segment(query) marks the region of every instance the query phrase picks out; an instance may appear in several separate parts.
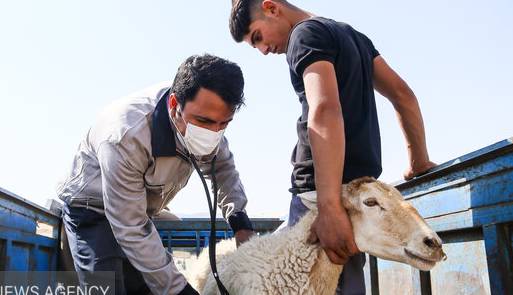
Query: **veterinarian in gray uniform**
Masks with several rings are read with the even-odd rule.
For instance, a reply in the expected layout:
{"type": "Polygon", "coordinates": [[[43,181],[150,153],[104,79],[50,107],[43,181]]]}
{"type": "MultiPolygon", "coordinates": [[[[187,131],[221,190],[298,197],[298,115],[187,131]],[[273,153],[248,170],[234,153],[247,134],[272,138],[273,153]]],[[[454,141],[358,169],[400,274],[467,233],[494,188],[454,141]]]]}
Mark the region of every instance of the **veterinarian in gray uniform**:
{"type": "Polygon", "coordinates": [[[252,233],[252,225],[244,210],[247,200],[226,139],[223,135],[225,129],[244,100],[243,93],[244,80],[240,68],[232,62],[210,55],[190,56],[179,68],[173,83],[166,83],[116,101],[103,110],[80,144],[74,159],[71,172],[58,191],[58,195],[65,203],[63,210],[63,220],[75,266],[82,284],[86,283],[85,274],[94,271],[114,271],[116,276],[116,294],[194,294],[198,294],[175,267],[171,253],[166,251],[151,218],[159,213],[187,183],[194,169],[187,155],[191,154],[197,159],[204,174],[209,178],[211,161],[216,157],[216,176],[218,184],[219,206],[224,216],[234,231],[237,242],[244,242],[252,233]]]}

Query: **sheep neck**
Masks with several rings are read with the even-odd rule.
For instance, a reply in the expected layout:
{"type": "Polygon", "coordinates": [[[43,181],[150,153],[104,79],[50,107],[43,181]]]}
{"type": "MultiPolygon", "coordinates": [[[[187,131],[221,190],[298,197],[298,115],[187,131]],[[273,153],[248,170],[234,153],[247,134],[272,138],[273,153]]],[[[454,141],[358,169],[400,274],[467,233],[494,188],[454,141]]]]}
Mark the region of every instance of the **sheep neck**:
{"type": "MultiPolygon", "coordinates": [[[[309,279],[311,286],[314,286],[315,292],[314,294],[328,294],[330,295],[335,293],[340,275],[343,269],[342,265],[333,264],[329,259],[324,250],[320,246],[320,244],[316,244],[317,250],[317,256],[310,272],[309,279]]],[[[312,209],[304,216],[292,230],[295,235],[300,235],[301,246],[306,247],[311,247],[311,245],[306,242],[312,225],[318,214],[317,209],[312,209]]],[[[342,188],[343,192],[343,196],[347,197],[351,192],[345,184],[342,188]]]]}
{"type": "Polygon", "coordinates": [[[315,247],[316,258],[314,256],[314,262],[309,275],[309,285],[314,287],[314,294],[328,294],[330,295],[335,293],[339,277],[343,269],[343,266],[334,264],[330,261],[325,252],[318,243],[314,245],[309,244],[307,241],[311,226],[318,213],[317,210],[311,210],[293,227],[290,234],[299,236],[300,244],[297,246],[307,248],[315,247]]]}

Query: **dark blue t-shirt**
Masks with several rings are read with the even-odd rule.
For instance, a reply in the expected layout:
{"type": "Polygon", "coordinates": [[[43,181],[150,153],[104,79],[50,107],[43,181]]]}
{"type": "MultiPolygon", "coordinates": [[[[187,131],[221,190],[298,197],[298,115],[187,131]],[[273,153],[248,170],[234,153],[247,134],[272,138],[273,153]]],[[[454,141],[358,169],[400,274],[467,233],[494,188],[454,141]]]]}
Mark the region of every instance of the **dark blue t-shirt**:
{"type": "Polygon", "coordinates": [[[292,175],[292,187],[290,191],[295,194],[315,190],[314,169],[311,150],[307,130],[308,107],[302,75],[305,69],[316,61],[327,61],[333,63],[336,74],[345,129],[346,150],[345,155],[345,162],[342,182],[346,183],[361,176],[372,176],[376,178],[381,174],[381,152],[380,137],[373,85],[373,59],[380,54],[374,47],[370,39],[347,24],[320,17],[315,17],[301,22],[294,27],[289,38],[288,46],[286,55],[289,66],[292,83],[302,106],[302,113],[297,123],[298,141],[292,155],[292,163],[294,167],[292,175]]]}

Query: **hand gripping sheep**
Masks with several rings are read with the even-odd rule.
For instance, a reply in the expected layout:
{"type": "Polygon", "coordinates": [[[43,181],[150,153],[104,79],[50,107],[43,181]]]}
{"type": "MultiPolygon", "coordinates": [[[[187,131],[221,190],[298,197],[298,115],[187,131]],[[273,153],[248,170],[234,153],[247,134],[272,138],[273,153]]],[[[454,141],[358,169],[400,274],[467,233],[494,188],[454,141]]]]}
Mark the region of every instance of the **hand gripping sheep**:
{"type": "MultiPolygon", "coordinates": [[[[338,279],[343,266],[332,264],[319,244],[311,244],[307,243],[310,228],[317,214],[317,210],[312,210],[294,226],[272,234],[255,237],[236,249],[234,240],[224,241],[218,244],[218,270],[222,281],[231,295],[298,294],[335,294],[338,279]]],[[[383,259],[406,263],[424,271],[430,270],[438,262],[446,257],[442,249],[442,242],[436,233],[432,231],[415,209],[407,202],[395,188],[372,178],[365,177],[355,180],[344,186],[341,201],[348,213],[353,226],[356,244],[360,250],[383,259]]],[[[188,280],[204,295],[219,294],[208,264],[208,251],[204,251],[187,271],[188,280]]]]}

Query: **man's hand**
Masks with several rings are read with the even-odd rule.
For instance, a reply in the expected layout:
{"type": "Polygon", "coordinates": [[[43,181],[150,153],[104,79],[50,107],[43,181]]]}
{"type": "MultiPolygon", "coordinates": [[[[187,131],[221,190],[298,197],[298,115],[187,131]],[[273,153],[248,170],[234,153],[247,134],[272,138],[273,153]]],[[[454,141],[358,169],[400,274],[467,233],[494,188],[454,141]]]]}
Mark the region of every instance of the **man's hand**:
{"type": "Polygon", "coordinates": [[[429,161],[425,161],[427,162],[416,164],[418,165],[411,165],[405,170],[404,174],[404,178],[405,180],[409,180],[426,172],[430,169],[437,166],[438,165],[433,162],[429,161]]]}
{"type": "Polygon", "coordinates": [[[328,257],[332,263],[343,265],[347,262],[349,258],[359,252],[354,240],[354,237],[351,223],[344,208],[339,208],[335,207],[333,208],[325,209],[325,211],[319,214],[312,225],[308,242],[311,243],[320,242],[321,246],[325,251],[328,257]]]}
{"type": "Polygon", "coordinates": [[[255,232],[251,230],[241,229],[235,233],[236,246],[238,247],[243,243],[250,239],[249,238],[255,234],[255,232]]]}

